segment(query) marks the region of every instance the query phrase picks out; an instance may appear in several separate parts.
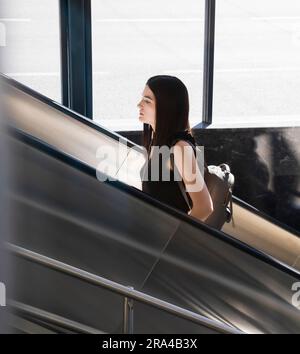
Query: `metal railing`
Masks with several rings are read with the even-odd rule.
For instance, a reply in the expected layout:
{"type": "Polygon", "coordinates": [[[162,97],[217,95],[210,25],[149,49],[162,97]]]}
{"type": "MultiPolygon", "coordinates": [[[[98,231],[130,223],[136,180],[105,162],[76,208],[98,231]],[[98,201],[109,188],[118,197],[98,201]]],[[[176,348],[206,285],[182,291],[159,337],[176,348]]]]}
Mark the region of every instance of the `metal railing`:
{"type": "Polygon", "coordinates": [[[10,243],[6,245],[9,251],[22,258],[36,263],[57,271],[70,275],[76,278],[97,286],[107,289],[124,297],[123,324],[123,333],[128,334],[133,334],[133,313],[133,300],[136,300],[140,302],[151,306],[183,319],[216,331],[220,333],[231,334],[241,334],[242,332],[234,328],[207,318],[198,314],[167,302],[146,294],[107,279],[77,268],[59,261],[26,249],[10,243]]]}
{"type": "Polygon", "coordinates": [[[22,318],[25,316],[26,320],[32,322],[36,323],[43,327],[43,323],[39,323],[39,321],[45,322],[52,325],[57,326],[61,328],[66,329],[72,332],[84,334],[108,334],[104,332],[97,329],[77,322],[69,319],[43,310],[17,301],[9,300],[8,303],[8,307],[14,311],[18,315],[22,318]]]}

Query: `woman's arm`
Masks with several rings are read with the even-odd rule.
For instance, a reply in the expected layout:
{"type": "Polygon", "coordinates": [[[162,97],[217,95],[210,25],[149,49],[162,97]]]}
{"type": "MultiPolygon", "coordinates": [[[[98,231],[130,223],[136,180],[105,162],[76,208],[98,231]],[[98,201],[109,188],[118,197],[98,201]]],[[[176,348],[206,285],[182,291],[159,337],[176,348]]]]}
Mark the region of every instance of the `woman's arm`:
{"type": "Polygon", "coordinates": [[[192,146],[185,141],[181,140],[175,144],[174,149],[174,161],[179,173],[192,200],[193,206],[189,214],[190,215],[201,220],[201,221],[205,221],[208,217],[213,211],[213,203],[203,177],[199,169],[194,153],[192,146]]]}

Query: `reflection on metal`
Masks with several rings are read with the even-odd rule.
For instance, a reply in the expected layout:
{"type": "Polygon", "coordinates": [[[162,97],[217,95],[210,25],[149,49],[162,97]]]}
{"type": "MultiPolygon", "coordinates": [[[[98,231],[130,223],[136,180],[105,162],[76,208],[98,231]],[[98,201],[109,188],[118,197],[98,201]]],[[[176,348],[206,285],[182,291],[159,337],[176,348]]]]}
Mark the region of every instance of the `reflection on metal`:
{"type": "MultiPolygon", "coordinates": [[[[111,138],[117,141],[121,140],[125,145],[125,143],[130,147],[140,148],[138,147],[140,146],[127,139],[124,136],[110,130],[102,126],[98,123],[91,120],[59,103],[52,100],[36,91],[13,79],[7,76],[0,72],[0,81],[4,92],[9,96],[17,97],[19,93],[23,93],[32,98],[30,102],[32,105],[34,100],[44,104],[44,106],[52,108],[56,110],[61,116],[66,115],[70,118],[77,121],[82,123],[87,127],[91,127],[99,133],[102,133],[111,138]]],[[[3,97],[3,102],[6,106],[5,108],[11,111],[13,107],[10,107],[6,102],[7,97],[3,97]]],[[[21,100],[21,96],[19,99],[21,100]]]]}
{"type": "Polygon", "coordinates": [[[130,307],[130,309],[126,309],[124,319],[124,329],[125,333],[132,333],[133,327],[133,309],[131,300],[134,299],[138,301],[152,306],[195,323],[215,330],[220,333],[235,334],[240,334],[241,332],[228,326],[221,324],[192,312],[168,303],[143,293],[136,291],[131,287],[131,288],[126,287],[114,282],[61,262],[12,244],[7,244],[6,246],[9,251],[23,258],[55,270],[72,276],[90,283],[107,289],[125,297],[126,308],[130,307]]]}
{"type": "Polygon", "coordinates": [[[141,184],[139,172],[145,161],[142,151],[140,147],[130,143],[124,138],[115,134],[102,134],[94,127],[87,126],[84,121],[69,116],[67,111],[62,114],[62,112],[50,106],[15,88],[11,87],[11,90],[3,92],[5,107],[8,113],[11,124],[17,127],[23,131],[51,145],[96,169],[100,173],[104,173],[112,177],[135,187],[141,190],[141,184]],[[104,147],[110,150],[117,159],[102,159],[101,153],[105,154],[104,147]]]}
{"type": "MultiPolygon", "coordinates": [[[[11,329],[10,332],[16,334],[14,333],[31,334],[54,334],[58,333],[58,332],[48,329],[41,325],[36,323],[36,321],[26,319],[16,315],[10,312],[8,312],[8,316],[7,323],[9,328],[11,329]]],[[[48,322],[48,326],[49,328],[49,324],[48,322]]]]}
{"type": "MultiPolygon", "coordinates": [[[[90,327],[65,318],[31,306],[21,303],[17,301],[10,300],[8,303],[9,307],[15,312],[21,315],[26,315],[29,322],[29,324],[23,323],[23,330],[29,329],[29,325],[30,321],[28,318],[29,317],[35,320],[41,320],[49,324],[51,324],[73,331],[77,333],[88,334],[101,334],[105,333],[90,327]]],[[[42,328],[38,329],[38,333],[42,332],[42,328]]],[[[37,329],[33,328],[34,331],[31,333],[36,333],[37,329]]],[[[18,321],[20,324],[20,319],[18,321]]]]}
{"type": "Polygon", "coordinates": [[[222,231],[251,246],[273,257],[279,261],[299,271],[300,271],[300,262],[296,262],[300,254],[300,238],[288,230],[268,220],[258,213],[254,212],[253,208],[247,208],[236,199],[234,206],[234,214],[235,226],[231,223],[225,223],[222,229],[222,231]]]}

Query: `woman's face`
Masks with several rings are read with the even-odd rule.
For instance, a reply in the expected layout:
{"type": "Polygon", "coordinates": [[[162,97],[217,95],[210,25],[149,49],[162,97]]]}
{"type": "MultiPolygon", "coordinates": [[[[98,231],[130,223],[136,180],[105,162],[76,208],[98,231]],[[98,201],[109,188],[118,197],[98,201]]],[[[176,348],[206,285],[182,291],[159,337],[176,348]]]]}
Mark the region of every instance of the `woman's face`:
{"type": "Polygon", "coordinates": [[[146,85],[143,91],[141,100],[138,104],[139,112],[139,120],[143,123],[150,124],[153,130],[155,131],[156,106],[155,97],[153,93],[150,88],[146,85]]]}

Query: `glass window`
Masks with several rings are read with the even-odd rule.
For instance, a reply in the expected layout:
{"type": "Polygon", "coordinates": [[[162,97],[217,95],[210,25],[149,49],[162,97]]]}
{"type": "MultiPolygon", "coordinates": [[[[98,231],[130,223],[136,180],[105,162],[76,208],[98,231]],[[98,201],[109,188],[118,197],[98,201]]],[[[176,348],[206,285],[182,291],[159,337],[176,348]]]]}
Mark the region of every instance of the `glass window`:
{"type": "Polygon", "coordinates": [[[93,54],[93,86],[94,98],[93,119],[114,130],[141,130],[142,126],[138,119],[138,110],[136,106],[139,101],[147,79],[153,75],[166,74],[177,76],[185,83],[189,91],[190,101],[190,120],[193,126],[201,121],[202,101],[202,81],[204,22],[204,0],[154,0],[150,1],[142,0],[92,0],[93,54]]]}
{"type": "Polygon", "coordinates": [[[2,46],[2,72],[35,90],[57,101],[61,101],[60,70],[60,46],[59,23],[59,14],[58,1],[22,0],[1,0],[1,17],[0,22],[5,26],[6,37],[5,46],[2,46]]]}
{"type": "Polygon", "coordinates": [[[213,122],[224,124],[238,123],[242,125],[262,125],[269,126],[292,125],[300,125],[300,102],[299,98],[300,86],[300,11],[299,0],[291,0],[287,1],[279,0],[223,0],[216,3],[216,30],[215,53],[214,99],[213,122]]]}

